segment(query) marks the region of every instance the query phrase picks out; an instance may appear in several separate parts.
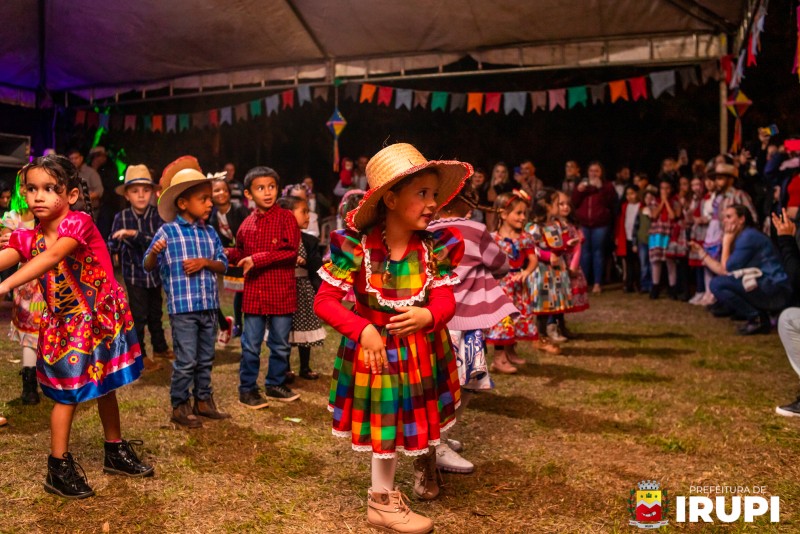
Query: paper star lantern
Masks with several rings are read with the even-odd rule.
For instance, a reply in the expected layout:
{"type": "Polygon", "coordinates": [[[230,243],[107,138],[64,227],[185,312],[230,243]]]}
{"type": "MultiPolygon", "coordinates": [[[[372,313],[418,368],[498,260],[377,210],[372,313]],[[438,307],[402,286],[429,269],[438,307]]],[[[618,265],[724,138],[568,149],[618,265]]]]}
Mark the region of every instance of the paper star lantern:
{"type": "Polygon", "coordinates": [[[339,156],[338,139],[347,124],[347,123],[337,106],[326,124],[328,128],[334,136],[334,145],[333,168],[334,172],[339,172],[339,156]]]}
{"type": "Polygon", "coordinates": [[[737,89],[733,92],[731,96],[726,102],[726,106],[735,119],[735,125],[733,138],[730,150],[731,153],[737,153],[741,150],[742,144],[742,132],[741,117],[753,103],[742,91],[737,89]]]}

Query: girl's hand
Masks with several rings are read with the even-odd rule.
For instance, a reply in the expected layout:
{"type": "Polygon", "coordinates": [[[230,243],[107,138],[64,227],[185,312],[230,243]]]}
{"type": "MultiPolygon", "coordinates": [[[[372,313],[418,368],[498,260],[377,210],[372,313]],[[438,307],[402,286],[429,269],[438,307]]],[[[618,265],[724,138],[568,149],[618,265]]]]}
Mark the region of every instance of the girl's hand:
{"type": "Polygon", "coordinates": [[[237,263],[237,267],[243,267],[243,274],[245,275],[253,268],[254,264],[252,257],[253,256],[249,256],[242,259],[237,263]]]}
{"type": "Polygon", "coordinates": [[[191,259],[184,260],[183,265],[184,271],[186,275],[190,275],[200,271],[207,266],[208,262],[207,258],[195,258],[191,259]]]}
{"type": "Polygon", "coordinates": [[[699,254],[700,253],[704,250],[702,245],[695,241],[690,241],[690,247],[692,251],[699,254]]]}
{"type": "Polygon", "coordinates": [[[369,325],[361,332],[359,340],[365,364],[368,366],[373,374],[380,374],[381,370],[388,370],[388,361],[383,340],[377,329],[373,325],[369,325]]]}
{"type": "Polygon", "coordinates": [[[636,245],[632,245],[632,252],[635,254],[639,253],[638,252],[638,246],[636,245]]]}
{"type": "MultiPolygon", "coordinates": [[[[780,216],[774,213],[771,214],[773,226],[774,226],[778,236],[794,236],[796,233],[796,225],[788,216],[784,207],[780,216]]],[[[2,239],[0,236],[0,244],[2,243],[2,239]]]]}
{"type": "Polygon", "coordinates": [[[111,235],[112,239],[118,240],[122,240],[128,238],[132,238],[136,236],[138,232],[136,230],[128,229],[121,229],[111,235]]]}
{"type": "Polygon", "coordinates": [[[551,252],[550,261],[551,266],[557,266],[560,264],[560,260],[561,258],[557,255],[551,252]]]}
{"type": "Polygon", "coordinates": [[[390,323],[387,327],[391,334],[403,337],[417,332],[425,328],[433,323],[433,317],[430,311],[425,308],[413,306],[404,306],[395,308],[396,311],[403,312],[399,315],[394,316],[390,319],[390,323]]]}
{"type": "Polygon", "coordinates": [[[306,260],[303,258],[299,256],[297,258],[296,265],[301,266],[306,265],[306,260]]]}

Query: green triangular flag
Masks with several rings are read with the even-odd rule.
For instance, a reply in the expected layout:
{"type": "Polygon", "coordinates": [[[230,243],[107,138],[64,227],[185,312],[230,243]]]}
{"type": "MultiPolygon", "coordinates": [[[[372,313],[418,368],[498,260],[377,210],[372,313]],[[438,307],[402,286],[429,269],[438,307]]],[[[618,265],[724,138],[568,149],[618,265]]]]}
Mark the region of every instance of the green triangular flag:
{"type": "Polygon", "coordinates": [[[250,113],[251,117],[256,117],[261,115],[262,111],[262,104],[261,99],[250,102],[250,113]]]}
{"type": "Polygon", "coordinates": [[[586,107],[588,99],[588,92],[586,86],[578,86],[574,87],[567,88],[568,109],[571,109],[578,105],[586,107]]]}
{"type": "Polygon", "coordinates": [[[178,130],[180,131],[184,131],[189,129],[189,115],[187,114],[180,114],[178,118],[178,130]]]}
{"type": "Polygon", "coordinates": [[[152,116],[148,115],[144,115],[146,116],[143,116],[142,125],[142,129],[145,131],[151,131],[152,123],[152,116]]]}
{"type": "Polygon", "coordinates": [[[431,98],[431,111],[441,110],[444,111],[446,107],[448,96],[448,92],[433,92],[431,98]]]}

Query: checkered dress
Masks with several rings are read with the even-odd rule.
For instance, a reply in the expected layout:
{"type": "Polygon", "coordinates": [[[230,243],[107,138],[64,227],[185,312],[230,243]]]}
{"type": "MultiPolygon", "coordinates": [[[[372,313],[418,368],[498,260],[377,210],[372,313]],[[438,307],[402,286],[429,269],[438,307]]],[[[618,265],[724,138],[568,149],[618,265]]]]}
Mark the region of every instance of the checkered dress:
{"type": "Polygon", "coordinates": [[[402,261],[387,260],[379,227],[364,235],[344,230],[331,234],[331,257],[319,272],[325,282],[345,290],[353,288],[356,300],[354,311],[375,325],[385,340],[390,369],[379,374],[372,374],[360,353],[360,344],[343,336],[335,363],[328,407],[333,413],[333,434],[342,437],[351,437],[353,450],[373,452],[374,457],[391,458],[398,450],[412,456],[427,453],[429,445],[439,444],[441,432],[455,422],[455,410],[460,403],[460,389],[455,357],[446,327],[401,338],[391,335],[385,327],[397,306],[427,306],[431,288],[456,285],[459,279],[452,273],[463,254],[464,246],[459,233],[446,229],[434,233],[422,232],[414,235],[402,261]],[[430,249],[436,259],[430,258],[430,249]]]}

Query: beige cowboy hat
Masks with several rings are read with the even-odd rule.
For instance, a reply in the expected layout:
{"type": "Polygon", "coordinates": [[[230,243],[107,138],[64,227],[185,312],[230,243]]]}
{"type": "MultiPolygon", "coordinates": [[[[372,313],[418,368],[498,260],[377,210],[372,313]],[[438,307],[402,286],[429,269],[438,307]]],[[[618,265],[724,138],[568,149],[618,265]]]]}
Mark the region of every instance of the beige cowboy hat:
{"type": "Polygon", "coordinates": [[[730,176],[738,179],[738,169],[734,165],[727,163],[719,163],[714,167],[713,171],[709,174],[713,176],[722,175],[730,176]]]}
{"type": "Polygon", "coordinates": [[[178,158],[166,166],[159,181],[159,185],[162,190],[166,190],[170,185],[172,179],[179,171],[186,169],[193,169],[199,172],[203,172],[196,157],[186,155],[178,158]]]}
{"type": "Polygon", "coordinates": [[[176,218],[177,212],[176,201],[181,194],[188,189],[196,185],[204,183],[209,183],[212,181],[196,169],[183,169],[171,177],[170,184],[163,192],[160,196],[158,202],[158,211],[161,218],[166,222],[171,222],[176,218]]]}
{"type": "Polygon", "coordinates": [[[384,194],[402,179],[425,169],[435,170],[439,175],[438,209],[452,200],[461,189],[466,181],[473,173],[473,167],[467,163],[451,160],[428,160],[412,145],[405,143],[398,143],[386,147],[373,156],[367,164],[366,172],[369,189],[358,206],[347,214],[347,226],[352,230],[363,232],[376,222],[379,203],[384,194]]]}
{"type": "Polygon", "coordinates": [[[153,182],[150,172],[147,166],[143,164],[139,164],[137,165],[132,165],[128,167],[125,174],[124,183],[115,188],[115,192],[119,195],[123,195],[128,186],[137,185],[148,185],[156,189],[160,187],[153,182]]]}

